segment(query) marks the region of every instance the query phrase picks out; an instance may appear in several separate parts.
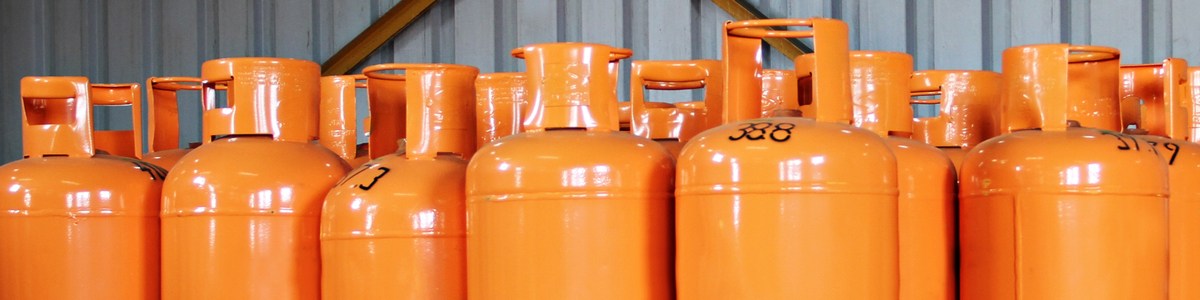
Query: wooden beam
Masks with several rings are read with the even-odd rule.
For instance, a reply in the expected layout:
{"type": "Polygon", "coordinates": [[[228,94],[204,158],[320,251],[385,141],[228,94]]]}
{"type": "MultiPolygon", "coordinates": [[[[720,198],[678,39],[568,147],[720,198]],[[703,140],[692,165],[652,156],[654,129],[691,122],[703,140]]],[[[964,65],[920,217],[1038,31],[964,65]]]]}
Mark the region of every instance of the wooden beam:
{"type": "Polygon", "coordinates": [[[346,74],[368,57],[372,53],[407,27],[432,6],[438,0],[401,0],[332,56],[322,64],[322,76],[346,74]]]}
{"type": "MultiPolygon", "coordinates": [[[[739,21],[758,19],[767,19],[768,17],[752,5],[743,0],[712,0],[712,2],[739,21]]],[[[813,49],[798,39],[788,38],[769,38],[765,40],[770,46],[783,54],[790,59],[805,53],[813,53],[813,49]]]]}

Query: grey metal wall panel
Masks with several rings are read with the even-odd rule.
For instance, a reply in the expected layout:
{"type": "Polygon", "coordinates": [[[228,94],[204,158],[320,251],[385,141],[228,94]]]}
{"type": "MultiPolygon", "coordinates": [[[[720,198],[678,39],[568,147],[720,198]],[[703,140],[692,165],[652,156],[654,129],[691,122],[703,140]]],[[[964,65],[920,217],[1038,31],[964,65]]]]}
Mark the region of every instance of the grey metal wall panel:
{"type": "MultiPolygon", "coordinates": [[[[0,70],[0,92],[7,100],[0,103],[0,162],[20,158],[20,106],[16,99],[20,77],[32,75],[85,75],[97,82],[143,82],[147,76],[196,76],[202,61],[218,57],[267,55],[323,61],[399,0],[149,0],[0,0],[0,70]]],[[[1197,0],[967,0],[747,0],[771,17],[798,17],[823,16],[841,18],[851,24],[851,41],[855,49],[906,51],[913,54],[916,68],[1000,69],[1000,51],[1016,44],[1059,42],[1104,44],[1123,49],[1123,63],[1150,63],[1171,55],[1200,62],[1200,21],[1189,16],[1200,10],[1197,0]]],[[[484,73],[523,70],[523,64],[507,53],[521,44],[560,41],[596,42],[635,49],[635,59],[720,59],[720,23],[730,17],[708,0],[441,0],[419,20],[369,58],[363,65],[387,62],[438,62],[476,65],[484,73]]],[[[121,128],[130,122],[125,110],[106,110],[96,115],[99,128],[121,128]]],[[[767,68],[791,68],[791,62],[774,50],[763,58],[767,68]]],[[[655,100],[680,101],[697,97],[697,93],[650,94],[655,100]]],[[[199,106],[181,105],[183,123],[196,124],[199,106]]],[[[199,129],[192,126],[183,129],[182,140],[198,140],[199,129]]],[[[620,98],[627,99],[628,87],[620,87],[620,98]]],[[[624,66],[622,80],[628,80],[628,65],[624,66]]],[[[185,95],[184,100],[197,100],[196,95],[185,95]]],[[[934,113],[925,107],[918,114],[934,113]]]]}

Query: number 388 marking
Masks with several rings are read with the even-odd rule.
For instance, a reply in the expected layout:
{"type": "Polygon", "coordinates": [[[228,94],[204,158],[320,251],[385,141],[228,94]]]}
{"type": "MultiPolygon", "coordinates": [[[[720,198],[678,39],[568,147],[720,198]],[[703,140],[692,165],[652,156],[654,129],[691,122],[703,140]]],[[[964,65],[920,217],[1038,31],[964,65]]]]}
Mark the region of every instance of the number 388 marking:
{"type": "Polygon", "coordinates": [[[768,138],[776,142],[784,142],[790,139],[792,132],[796,125],[792,123],[753,122],[741,124],[736,133],[727,137],[732,141],[736,141],[745,139],[753,141],[758,140],[762,140],[768,138]]]}

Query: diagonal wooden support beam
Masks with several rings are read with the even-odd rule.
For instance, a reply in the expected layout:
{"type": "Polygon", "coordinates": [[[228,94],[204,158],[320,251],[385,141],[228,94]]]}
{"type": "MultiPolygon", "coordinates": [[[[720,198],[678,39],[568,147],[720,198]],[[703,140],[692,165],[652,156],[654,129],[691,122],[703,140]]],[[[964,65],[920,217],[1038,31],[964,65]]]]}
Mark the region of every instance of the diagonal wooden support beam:
{"type": "Polygon", "coordinates": [[[432,6],[438,0],[402,0],[389,10],[322,64],[322,76],[346,74],[368,57],[372,53],[407,27],[432,6]]]}
{"type": "MultiPolygon", "coordinates": [[[[712,2],[725,11],[738,21],[757,19],[767,19],[768,17],[752,5],[743,0],[712,0],[712,2]]],[[[773,48],[785,55],[790,59],[805,53],[811,53],[814,51],[810,47],[797,39],[787,38],[769,38],[764,40],[773,48]]]]}

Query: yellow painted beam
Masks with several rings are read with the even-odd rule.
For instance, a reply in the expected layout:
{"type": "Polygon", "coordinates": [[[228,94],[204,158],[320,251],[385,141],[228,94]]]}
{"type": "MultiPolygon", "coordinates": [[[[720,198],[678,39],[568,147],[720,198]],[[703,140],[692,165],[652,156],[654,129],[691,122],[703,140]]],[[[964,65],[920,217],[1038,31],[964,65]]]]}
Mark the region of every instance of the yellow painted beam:
{"type": "Polygon", "coordinates": [[[403,30],[434,4],[438,0],[402,0],[394,6],[322,64],[322,76],[346,74],[368,57],[372,53],[403,30]]]}
{"type": "MultiPolygon", "coordinates": [[[[739,21],[758,19],[766,19],[767,17],[762,12],[757,10],[754,6],[742,0],[712,0],[712,2],[725,11],[731,16],[739,21]]],[[[783,54],[790,59],[794,58],[804,53],[812,53],[812,49],[797,39],[783,38],[769,38],[765,40],[770,46],[783,54]]]]}

